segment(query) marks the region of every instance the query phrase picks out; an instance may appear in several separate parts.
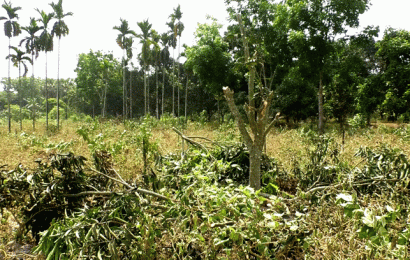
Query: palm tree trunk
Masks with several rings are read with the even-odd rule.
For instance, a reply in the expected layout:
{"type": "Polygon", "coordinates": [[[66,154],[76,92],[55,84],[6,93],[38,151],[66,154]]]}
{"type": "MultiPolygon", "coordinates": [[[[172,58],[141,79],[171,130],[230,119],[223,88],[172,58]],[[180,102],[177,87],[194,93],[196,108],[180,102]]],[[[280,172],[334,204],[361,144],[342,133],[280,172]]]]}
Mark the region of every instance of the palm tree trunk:
{"type": "Polygon", "coordinates": [[[126,100],[125,83],[125,48],[123,51],[123,118],[124,122],[126,118],[126,100]]]}
{"type": "Polygon", "coordinates": [[[180,66],[179,62],[180,54],[180,37],[179,35],[178,46],[178,56],[177,60],[178,72],[178,118],[180,115],[180,81],[181,83],[180,78],[180,66]]]}
{"type": "Polygon", "coordinates": [[[20,131],[22,131],[22,96],[21,98],[22,93],[20,92],[22,92],[21,83],[21,70],[20,63],[18,64],[19,76],[19,92],[18,90],[19,101],[20,105],[19,106],[20,127],[20,131]]]}
{"type": "Polygon", "coordinates": [[[189,83],[189,79],[187,76],[187,82],[185,90],[185,114],[184,112],[185,116],[185,120],[187,121],[187,95],[189,83]]]}
{"type": "Polygon", "coordinates": [[[149,115],[150,113],[150,83],[149,78],[150,78],[148,74],[147,81],[147,111],[149,115]]]}
{"type": "Polygon", "coordinates": [[[46,131],[48,131],[48,115],[49,111],[48,102],[48,95],[47,78],[47,50],[45,53],[46,57],[45,70],[45,88],[46,94],[45,92],[46,98],[46,131]]]}
{"type": "Polygon", "coordinates": [[[156,116],[158,120],[159,118],[159,107],[158,92],[158,87],[159,89],[158,84],[159,84],[158,79],[158,69],[157,65],[155,70],[156,82],[156,116]]]}
{"type": "Polygon", "coordinates": [[[143,68],[144,84],[144,117],[147,113],[147,89],[146,74],[145,68],[143,68]]]}
{"type": "Polygon", "coordinates": [[[131,67],[130,74],[130,87],[129,91],[130,99],[130,110],[129,108],[130,112],[130,118],[134,117],[133,116],[132,111],[133,102],[132,104],[132,69],[131,67]]]}
{"type": "Polygon", "coordinates": [[[163,74],[162,89],[162,93],[161,108],[161,116],[163,115],[164,111],[164,95],[165,79],[165,67],[163,67],[163,74]]]}
{"type": "Polygon", "coordinates": [[[31,85],[32,89],[31,94],[32,102],[32,111],[33,127],[33,131],[35,131],[35,105],[34,88],[35,88],[34,85],[34,53],[32,53],[32,70],[31,85]]]}
{"type": "Polygon", "coordinates": [[[60,88],[60,80],[59,76],[60,64],[60,45],[61,35],[58,40],[58,63],[57,80],[57,129],[59,129],[60,113],[59,109],[60,107],[59,103],[60,95],[59,96],[60,88]]]}
{"type": "Polygon", "coordinates": [[[10,98],[11,83],[10,72],[10,55],[11,39],[9,36],[9,47],[8,70],[8,80],[9,85],[7,93],[8,101],[8,130],[10,134],[11,132],[11,115],[10,98]]]}
{"type": "Polygon", "coordinates": [[[175,115],[175,76],[174,78],[175,72],[175,60],[174,56],[175,48],[173,48],[173,67],[172,84],[172,89],[173,87],[172,95],[172,111],[174,117],[175,115]]]}

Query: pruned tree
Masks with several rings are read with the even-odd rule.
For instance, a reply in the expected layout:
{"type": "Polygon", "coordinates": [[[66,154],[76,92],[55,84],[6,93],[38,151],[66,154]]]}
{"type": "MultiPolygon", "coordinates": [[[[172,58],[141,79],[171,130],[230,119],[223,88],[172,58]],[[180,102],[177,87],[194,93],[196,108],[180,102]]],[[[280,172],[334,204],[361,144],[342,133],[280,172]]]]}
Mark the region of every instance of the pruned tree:
{"type": "Polygon", "coordinates": [[[249,151],[250,156],[249,179],[249,185],[253,188],[257,190],[261,188],[261,165],[263,150],[263,148],[266,142],[266,137],[273,126],[275,121],[279,116],[279,112],[274,119],[270,121],[270,109],[274,95],[273,92],[265,88],[257,94],[259,94],[258,106],[256,103],[255,94],[255,85],[256,69],[255,56],[251,57],[250,54],[248,42],[246,38],[245,30],[240,13],[237,18],[239,24],[244,47],[245,61],[249,70],[248,83],[248,103],[244,106],[249,124],[250,130],[248,131],[243,118],[235,104],[234,99],[234,91],[227,87],[223,87],[224,94],[230,109],[236,120],[239,131],[249,151]]]}

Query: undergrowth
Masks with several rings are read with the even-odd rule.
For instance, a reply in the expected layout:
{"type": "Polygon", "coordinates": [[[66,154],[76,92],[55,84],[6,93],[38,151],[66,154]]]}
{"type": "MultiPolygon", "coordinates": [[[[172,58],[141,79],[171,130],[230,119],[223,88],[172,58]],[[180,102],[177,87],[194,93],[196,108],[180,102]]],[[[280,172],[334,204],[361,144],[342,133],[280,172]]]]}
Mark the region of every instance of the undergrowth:
{"type": "MultiPolygon", "coordinates": [[[[410,258],[409,165],[407,154],[400,149],[384,144],[360,147],[348,158],[337,136],[330,134],[319,137],[313,130],[282,131],[280,135],[297,134],[303,138],[303,149],[291,157],[292,163],[290,167],[285,166],[280,159],[264,155],[262,165],[262,190],[255,191],[247,186],[248,180],[249,153],[243,144],[234,142],[234,133],[223,142],[215,143],[211,146],[191,146],[162,155],[159,143],[152,135],[157,126],[170,129],[180,122],[170,120],[161,122],[148,118],[138,122],[130,122],[121,129],[102,129],[99,124],[91,122],[80,126],[76,134],[87,144],[93,163],[86,164],[85,157],[68,153],[52,153],[46,161],[37,161],[37,167],[28,170],[22,166],[9,170],[4,167],[0,169],[0,207],[2,211],[2,225],[12,215],[19,224],[17,239],[23,239],[31,234],[39,239],[33,253],[52,259],[406,259],[410,258]],[[123,179],[116,169],[123,159],[123,152],[132,149],[136,152],[132,155],[143,163],[142,169],[132,178],[123,179]]],[[[31,143],[32,137],[19,136],[23,145],[42,146],[47,140],[31,143]]],[[[391,133],[405,142],[407,129],[391,133]]],[[[231,128],[217,128],[222,133],[231,128]]],[[[7,257],[1,250],[0,257],[7,257]]],[[[69,144],[64,150],[71,150],[69,144]]]]}

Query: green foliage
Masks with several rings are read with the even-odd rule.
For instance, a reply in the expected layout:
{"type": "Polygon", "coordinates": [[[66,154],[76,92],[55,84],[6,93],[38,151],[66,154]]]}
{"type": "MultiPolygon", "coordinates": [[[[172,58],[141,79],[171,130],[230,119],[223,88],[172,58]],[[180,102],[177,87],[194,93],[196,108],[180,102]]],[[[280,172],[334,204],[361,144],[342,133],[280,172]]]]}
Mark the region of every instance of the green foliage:
{"type": "Polygon", "coordinates": [[[233,74],[232,69],[231,58],[228,52],[228,45],[222,38],[219,31],[222,26],[214,19],[212,17],[212,24],[199,24],[195,34],[197,44],[192,47],[186,47],[185,54],[187,60],[184,66],[193,72],[208,89],[209,92],[215,95],[219,95],[222,94],[222,87],[230,84],[229,80],[233,74]]]}
{"type": "Polygon", "coordinates": [[[80,54],[79,57],[77,66],[75,70],[77,72],[77,76],[75,80],[77,87],[78,94],[77,99],[83,100],[84,102],[78,104],[78,109],[83,112],[90,113],[94,110],[100,111],[101,115],[104,115],[105,111],[113,111],[113,113],[119,113],[120,111],[114,109],[115,104],[110,104],[105,101],[109,95],[119,98],[121,95],[121,88],[119,88],[121,80],[121,64],[114,57],[112,53],[106,54],[99,51],[95,52],[91,51],[86,54],[80,54]]]}
{"type": "Polygon", "coordinates": [[[316,132],[308,131],[302,134],[306,137],[310,146],[307,151],[307,162],[303,165],[296,163],[292,171],[299,183],[299,186],[303,191],[309,187],[324,185],[328,185],[335,182],[345,169],[344,165],[340,163],[339,156],[340,151],[338,145],[335,140],[327,135],[318,135],[316,132]]]}
{"type": "Polygon", "coordinates": [[[24,224],[21,228],[20,233],[26,228],[31,228],[32,234],[38,241],[40,232],[47,229],[53,219],[62,217],[65,212],[70,212],[81,205],[82,197],[69,197],[69,194],[75,194],[85,190],[85,181],[87,177],[83,171],[83,167],[85,158],[80,156],[75,156],[70,153],[65,155],[58,155],[56,154],[51,157],[50,164],[46,162],[38,161],[38,167],[32,172],[26,170],[20,166],[14,170],[7,173],[1,172],[0,194],[3,198],[0,207],[7,208],[22,207],[21,211],[23,216],[24,224]]]}
{"type": "Polygon", "coordinates": [[[381,105],[382,111],[385,112],[390,119],[397,119],[398,116],[409,111],[407,103],[410,102],[410,93],[408,89],[410,82],[409,74],[410,68],[409,60],[410,58],[409,54],[410,50],[410,32],[403,30],[397,30],[390,28],[385,31],[383,39],[377,43],[378,50],[376,56],[380,59],[381,75],[385,91],[385,95],[383,103],[381,105]]]}
{"type": "Polygon", "coordinates": [[[365,128],[367,126],[367,122],[365,117],[361,114],[355,114],[353,118],[349,119],[348,122],[349,126],[354,130],[361,129],[365,128]]]}
{"type": "MultiPolygon", "coordinates": [[[[20,106],[11,104],[10,107],[11,118],[15,121],[17,122],[21,120],[22,119],[31,119],[31,112],[26,108],[22,108],[22,112],[20,115],[20,106]]],[[[6,105],[4,112],[4,116],[7,116],[7,107],[6,105]]]]}

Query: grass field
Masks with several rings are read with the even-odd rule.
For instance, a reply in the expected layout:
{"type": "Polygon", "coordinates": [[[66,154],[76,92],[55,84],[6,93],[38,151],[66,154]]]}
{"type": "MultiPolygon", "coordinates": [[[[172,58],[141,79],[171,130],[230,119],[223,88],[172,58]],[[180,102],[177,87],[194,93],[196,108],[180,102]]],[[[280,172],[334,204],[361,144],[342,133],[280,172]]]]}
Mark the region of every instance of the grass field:
{"type": "MultiPolygon", "coordinates": [[[[142,138],[148,137],[150,150],[148,161],[153,164],[157,155],[179,154],[189,148],[172,128],[173,126],[182,131],[184,135],[201,142],[210,149],[216,147],[210,140],[225,146],[241,141],[236,126],[232,121],[224,124],[190,122],[183,124],[178,119],[168,118],[160,121],[149,118],[143,121],[128,122],[124,124],[115,120],[98,121],[89,119],[75,122],[64,120],[60,129],[46,133],[44,121],[37,122],[36,131],[32,130],[31,122],[24,122],[23,131],[19,130],[18,124],[14,123],[12,133],[8,135],[6,122],[0,124],[0,167],[11,170],[19,165],[28,168],[36,167],[35,159],[47,160],[50,154],[72,152],[76,155],[81,155],[87,158],[87,166],[92,166],[92,152],[98,150],[106,150],[113,155],[114,167],[125,180],[141,180],[143,168],[142,138]],[[207,139],[199,139],[195,137],[203,137],[207,139]]],[[[397,196],[406,196],[407,192],[400,194],[388,194],[382,193],[376,196],[366,193],[360,195],[354,209],[363,211],[361,218],[349,217],[351,201],[346,199],[345,203],[335,203],[336,199],[340,202],[343,190],[338,185],[334,185],[314,199],[306,195],[314,185],[304,188],[300,185],[296,192],[285,196],[280,204],[286,204],[292,215],[304,208],[308,212],[298,228],[305,230],[309,237],[301,247],[294,242],[286,244],[285,248],[276,251],[275,258],[280,259],[371,259],[372,257],[380,259],[408,258],[409,244],[402,241],[403,247],[396,246],[397,240],[407,235],[399,236],[410,220],[405,218],[410,216],[406,210],[398,212],[394,220],[387,220],[387,224],[382,225],[389,235],[381,234],[386,243],[377,243],[380,248],[369,250],[369,242],[358,234],[368,210],[372,210],[373,217],[378,216],[386,217],[389,212],[396,212],[408,200],[397,196]],[[293,197],[293,202],[286,202],[286,196],[293,197]],[[387,206],[392,207],[392,211],[386,211],[387,206]],[[290,249],[293,243],[296,250],[290,249]]],[[[328,124],[326,137],[329,141],[328,151],[336,151],[340,167],[352,169],[363,165],[363,158],[355,156],[360,147],[368,147],[372,149],[383,146],[399,149],[406,156],[410,156],[410,126],[373,122],[372,127],[364,129],[350,129],[346,131],[344,145],[342,145],[342,136],[336,125],[328,124]]],[[[266,155],[273,157],[279,166],[288,175],[292,175],[297,168],[307,176],[312,163],[312,155],[317,146],[317,136],[313,127],[307,124],[294,129],[276,128],[269,134],[266,147],[266,155]]],[[[12,248],[16,224],[11,215],[1,221],[0,242],[0,257],[3,251],[12,259],[12,248]]],[[[228,253],[216,256],[218,258],[235,259],[235,254],[228,253]]],[[[341,173],[338,181],[345,182],[341,173]]],[[[33,243],[30,238],[26,238],[26,242],[33,243]]],[[[348,188],[348,192],[352,193],[352,189],[348,188]]]]}

